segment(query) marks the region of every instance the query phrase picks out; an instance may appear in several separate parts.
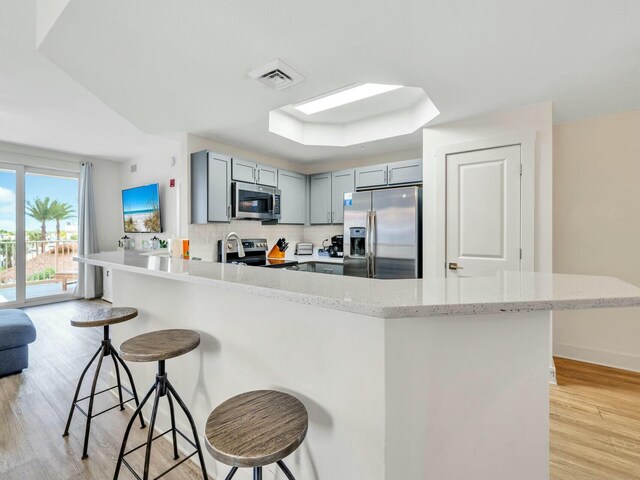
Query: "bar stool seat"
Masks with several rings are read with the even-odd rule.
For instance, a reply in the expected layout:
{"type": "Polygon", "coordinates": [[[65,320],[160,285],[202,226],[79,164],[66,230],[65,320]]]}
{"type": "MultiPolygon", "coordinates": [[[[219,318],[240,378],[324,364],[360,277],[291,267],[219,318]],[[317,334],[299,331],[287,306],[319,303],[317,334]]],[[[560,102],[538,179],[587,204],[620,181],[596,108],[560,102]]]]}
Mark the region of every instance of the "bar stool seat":
{"type": "Polygon", "coordinates": [[[124,322],[137,317],[139,311],[135,308],[129,307],[110,307],[80,314],[72,318],[70,322],[73,327],[98,327],[108,325],[112,325],[124,322]]]}
{"type": "Polygon", "coordinates": [[[286,393],[269,390],[260,390],[245,393],[235,396],[216,407],[208,418],[205,431],[207,449],[216,460],[233,467],[227,478],[232,478],[238,467],[254,468],[254,478],[261,478],[261,467],[276,462],[290,480],[294,478],[282,460],[293,452],[302,444],[308,430],[308,415],[305,407],[298,399],[286,393]]]}
{"type": "Polygon", "coordinates": [[[138,362],[150,362],[166,360],[188,353],[198,347],[200,343],[200,336],[196,331],[181,329],[166,329],[168,330],[156,331],[142,334],[123,342],[120,348],[120,354],[123,359],[127,361],[138,362]]]}
{"type": "MultiPolygon", "coordinates": [[[[103,327],[103,339],[100,346],[84,369],[78,382],[63,435],[63,437],[68,437],[73,415],[77,408],[86,418],[85,433],[82,458],[86,459],[88,455],[88,447],[91,423],[92,418],[118,407],[123,411],[127,402],[134,401],[137,407],[139,402],[134,380],[128,367],[111,343],[110,332],[110,326],[130,320],[138,316],[138,309],[130,307],[112,307],[90,311],[73,317],[70,322],[72,326],[83,328],[103,327]],[[113,362],[116,375],[116,385],[112,387],[96,392],[97,383],[102,364],[105,357],[111,357],[113,362]],[[119,401],[116,405],[97,413],[93,411],[95,396],[117,388],[119,401]],[[82,398],[78,398],[85,375],[96,359],[98,359],[90,394],[82,398]],[[130,390],[121,384],[120,367],[124,369],[129,381],[130,390]],[[86,410],[82,407],[81,402],[89,400],[86,410]],[[131,397],[125,401],[122,393],[126,393],[131,397]]],[[[146,427],[141,413],[136,414],[140,420],[141,428],[146,427]]]]}

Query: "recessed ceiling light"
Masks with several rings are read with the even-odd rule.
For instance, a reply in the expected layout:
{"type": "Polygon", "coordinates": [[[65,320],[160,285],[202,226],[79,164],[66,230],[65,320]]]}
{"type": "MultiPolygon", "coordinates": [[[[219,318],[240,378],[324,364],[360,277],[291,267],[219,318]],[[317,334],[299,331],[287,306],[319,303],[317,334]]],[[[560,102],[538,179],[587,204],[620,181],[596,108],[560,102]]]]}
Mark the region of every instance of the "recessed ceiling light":
{"type": "Polygon", "coordinates": [[[371,83],[360,84],[352,85],[320,97],[295,105],[294,108],[308,115],[331,109],[367,98],[395,90],[404,87],[401,85],[391,85],[371,83]]]}

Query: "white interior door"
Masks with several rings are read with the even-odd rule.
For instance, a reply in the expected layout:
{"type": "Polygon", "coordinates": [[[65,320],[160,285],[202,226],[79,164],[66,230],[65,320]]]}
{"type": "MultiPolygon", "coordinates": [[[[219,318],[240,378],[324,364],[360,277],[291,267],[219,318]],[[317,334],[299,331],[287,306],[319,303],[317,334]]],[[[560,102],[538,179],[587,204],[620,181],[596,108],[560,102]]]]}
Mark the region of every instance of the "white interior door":
{"type": "Polygon", "coordinates": [[[446,221],[447,276],[493,276],[499,271],[520,270],[521,256],[521,145],[503,147],[446,155],[447,216],[446,221]]]}

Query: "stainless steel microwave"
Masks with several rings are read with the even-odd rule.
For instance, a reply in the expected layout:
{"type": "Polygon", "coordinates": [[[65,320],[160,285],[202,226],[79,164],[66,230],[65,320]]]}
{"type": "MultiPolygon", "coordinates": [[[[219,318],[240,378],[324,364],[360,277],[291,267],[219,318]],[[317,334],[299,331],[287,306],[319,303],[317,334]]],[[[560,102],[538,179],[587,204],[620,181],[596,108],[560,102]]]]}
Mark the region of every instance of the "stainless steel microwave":
{"type": "Polygon", "coordinates": [[[276,220],[280,220],[280,208],[281,190],[271,187],[263,186],[241,182],[232,182],[232,218],[237,219],[276,220]]]}

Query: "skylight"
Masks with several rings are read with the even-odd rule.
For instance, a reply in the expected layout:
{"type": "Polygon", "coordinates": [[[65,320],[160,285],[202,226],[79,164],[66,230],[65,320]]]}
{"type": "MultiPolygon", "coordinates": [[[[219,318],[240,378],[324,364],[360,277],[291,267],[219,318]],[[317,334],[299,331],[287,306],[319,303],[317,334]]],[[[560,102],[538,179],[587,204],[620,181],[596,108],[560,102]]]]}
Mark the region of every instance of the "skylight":
{"type": "Polygon", "coordinates": [[[391,85],[371,83],[356,84],[318,98],[303,102],[294,106],[294,108],[308,115],[311,115],[316,113],[334,108],[398,89],[404,87],[401,85],[391,85]]]}

